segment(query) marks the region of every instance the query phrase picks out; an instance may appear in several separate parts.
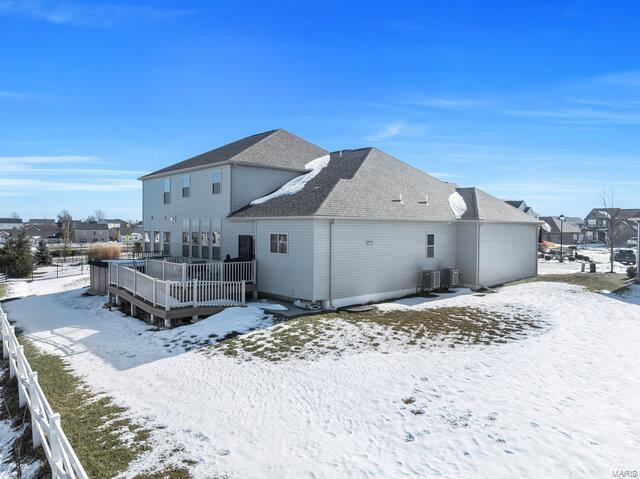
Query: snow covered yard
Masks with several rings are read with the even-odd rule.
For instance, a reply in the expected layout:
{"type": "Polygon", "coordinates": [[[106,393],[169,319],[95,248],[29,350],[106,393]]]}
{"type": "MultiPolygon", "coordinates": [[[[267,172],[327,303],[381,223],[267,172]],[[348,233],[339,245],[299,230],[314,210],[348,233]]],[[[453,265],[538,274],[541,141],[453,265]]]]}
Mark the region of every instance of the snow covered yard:
{"type": "MultiPolygon", "coordinates": [[[[153,449],[133,464],[128,475],[134,475],[166,456],[177,465],[189,458],[193,477],[405,477],[443,476],[448,477],[560,477],[607,476],[620,469],[638,469],[637,451],[640,446],[640,415],[637,340],[640,335],[640,291],[636,285],[624,296],[596,294],[568,284],[536,282],[501,288],[496,294],[475,295],[465,291],[432,299],[412,298],[378,306],[385,314],[326,314],[277,323],[255,303],[246,309],[234,308],[192,326],[157,332],[144,323],[101,308],[105,298],[81,296],[82,288],[53,294],[55,287],[47,285],[46,294],[4,304],[6,310],[38,348],[62,356],[76,373],[97,391],[106,392],[134,418],[152,428],[153,449]],[[227,333],[255,329],[239,336],[227,333]]],[[[35,285],[23,287],[23,293],[38,293],[35,285]]]]}
{"type": "MultiPolygon", "coordinates": [[[[548,260],[538,259],[538,273],[542,275],[549,274],[569,274],[576,273],[581,271],[581,265],[585,263],[585,271],[589,272],[589,262],[578,261],[570,261],[566,260],[561,263],[556,259],[548,260]]],[[[596,263],[596,271],[599,273],[608,273],[610,270],[610,251],[606,246],[584,245],[580,245],[577,251],[580,255],[588,256],[590,260],[596,263]]],[[[614,273],[626,274],[628,266],[618,262],[614,262],[614,273]]]]}

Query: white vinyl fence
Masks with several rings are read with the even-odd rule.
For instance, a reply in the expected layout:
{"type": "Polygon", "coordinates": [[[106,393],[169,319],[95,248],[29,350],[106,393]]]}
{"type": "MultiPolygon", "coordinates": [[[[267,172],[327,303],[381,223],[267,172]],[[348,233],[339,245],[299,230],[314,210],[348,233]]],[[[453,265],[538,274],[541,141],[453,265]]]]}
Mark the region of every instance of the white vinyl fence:
{"type": "Polygon", "coordinates": [[[0,306],[0,317],[3,353],[3,357],[9,359],[10,365],[10,379],[17,376],[19,393],[19,407],[27,406],[31,412],[32,438],[34,447],[42,447],[44,451],[52,472],[52,479],[89,479],[60,425],[60,415],[53,412],[38,382],[38,373],[33,371],[24,354],[24,347],[20,346],[16,337],[14,328],[9,323],[6,315],[0,306]]]}

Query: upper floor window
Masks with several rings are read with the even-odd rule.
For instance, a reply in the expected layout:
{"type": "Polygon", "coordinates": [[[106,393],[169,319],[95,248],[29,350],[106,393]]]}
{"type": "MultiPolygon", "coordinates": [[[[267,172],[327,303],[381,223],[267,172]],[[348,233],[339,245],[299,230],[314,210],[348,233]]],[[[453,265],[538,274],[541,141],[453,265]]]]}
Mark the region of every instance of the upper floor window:
{"type": "Polygon", "coordinates": [[[222,171],[218,169],[212,171],[212,194],[220,194],[221,192],[222,175],[222,171]]]}
{"type": "Polygon", "coordinates": [[[169,178],[165,178],[163,182],[164,188],[164,204],[170,204],[171,202],[171,179],[169,178]]]}
{"type": "Polygon", "coordinates": [[[595,227],[597,223],[595,219],[589,219],[588,222],[588,226],[593,227],[595,227]]]}
{"type": "Polygon", "coordinates": [[[270,253],[277,254],[288,254],[288,234],[270,234],[270,253]]]}
{"type": "Polygon", "coordinates": [[[433,234],[427,234],[426,243],[426,257],[429,258],[434,258],[435,254],[435,235],[433,234]]]}
{"type": "Polygon", "coordinates": [[[183,175],[182,178],[182,196],[185,197],[190,197],[190,175],[183,175]]]}

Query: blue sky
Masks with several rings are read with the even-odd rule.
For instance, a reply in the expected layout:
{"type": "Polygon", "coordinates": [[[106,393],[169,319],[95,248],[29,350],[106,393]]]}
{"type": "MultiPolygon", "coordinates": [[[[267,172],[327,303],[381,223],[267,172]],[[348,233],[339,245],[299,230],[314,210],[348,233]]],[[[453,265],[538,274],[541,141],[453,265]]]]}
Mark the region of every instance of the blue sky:
{"type": "Polygon", "coordinates": [[[584,215],[599,204],[603,189],[612,190],[620,207],[640,207],[640,4],[633,2],[426,2],[331,2],[168,1],[100,2],[0,0],[0,217],[17,210],[24,218],[52,216],[65,207],[78,219],[101,207],[110,217],[141,218],[141,189],[135,177],[244,136],[281,127],[331,150],[375,146],[442,179],[466,186],[476,185],[501,198],[524,199],[542,214],[584,215]]]}

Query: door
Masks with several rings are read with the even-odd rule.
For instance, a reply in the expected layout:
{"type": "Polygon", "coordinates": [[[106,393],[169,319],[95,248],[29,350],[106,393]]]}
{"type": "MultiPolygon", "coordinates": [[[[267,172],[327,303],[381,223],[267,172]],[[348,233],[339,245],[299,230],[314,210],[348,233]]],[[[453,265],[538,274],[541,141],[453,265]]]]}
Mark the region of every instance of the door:
{"type": "Polygon", "coordinates": [[[239,259],[246,261],[250,261],[254,259],[254,245],[253,236],[249,235],[238,235],[238,253],[239,259]]]}

